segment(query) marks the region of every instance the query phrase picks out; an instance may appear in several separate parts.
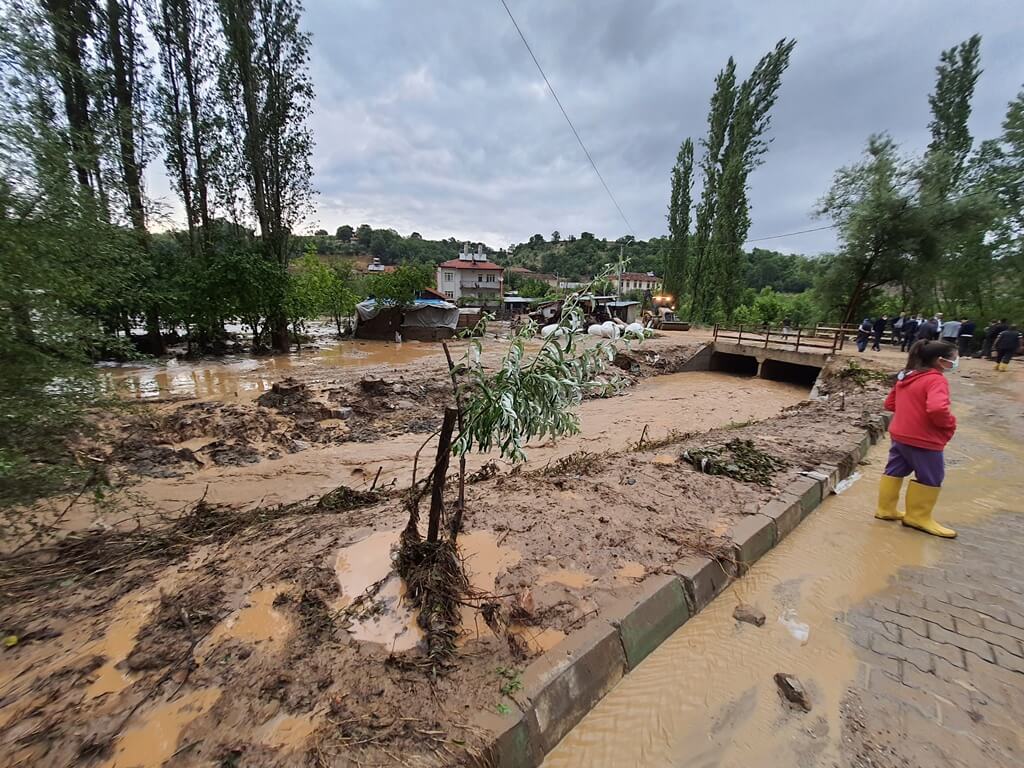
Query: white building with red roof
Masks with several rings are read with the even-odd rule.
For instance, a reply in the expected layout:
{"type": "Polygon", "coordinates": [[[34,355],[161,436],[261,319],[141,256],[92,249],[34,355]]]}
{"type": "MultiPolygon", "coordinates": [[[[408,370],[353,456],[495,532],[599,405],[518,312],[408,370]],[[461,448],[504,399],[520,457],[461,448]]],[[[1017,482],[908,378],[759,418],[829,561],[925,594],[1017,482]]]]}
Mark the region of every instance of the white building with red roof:
{"type": "Polygon", "coordinates": [[[480,245],[475,253],[469,251],[467,242],[458,258],[441,263],[437,270],[437,290],[450,301],[468,298],[491,304],[500,304],[503,299],[503,267],[490,261],[480,245]]]}

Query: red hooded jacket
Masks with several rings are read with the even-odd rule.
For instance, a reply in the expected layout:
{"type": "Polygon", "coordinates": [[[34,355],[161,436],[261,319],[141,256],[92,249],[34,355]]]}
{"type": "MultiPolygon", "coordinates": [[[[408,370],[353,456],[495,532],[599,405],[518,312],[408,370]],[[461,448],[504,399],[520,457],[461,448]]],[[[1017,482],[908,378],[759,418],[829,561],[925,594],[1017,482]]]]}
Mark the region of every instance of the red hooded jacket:
{"type": "Polygon", "coordinates": [[[942,450],[952,437],[956,429],[956,420],[950,410],[949,386],[945,376],[937,370],[903,372],[885,401],[885,408],[895,414],[888,430],[894,440],[913,447],[934,450],[942,450]]]}

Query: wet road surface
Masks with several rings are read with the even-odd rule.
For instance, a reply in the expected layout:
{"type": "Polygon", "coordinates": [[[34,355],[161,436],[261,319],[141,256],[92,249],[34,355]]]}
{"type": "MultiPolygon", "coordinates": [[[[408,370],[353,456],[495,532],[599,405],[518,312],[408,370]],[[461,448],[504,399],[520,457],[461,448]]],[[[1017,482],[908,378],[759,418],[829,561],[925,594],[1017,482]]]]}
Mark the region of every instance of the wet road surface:
{"type": "Polygon", "coordinates": [[[871,517],[888,441],[873,448],[857,482],[840,496],[833,496],[779,546],[629,675],[548,757],[545,767],[626,766],[704,768],[738,766],[961,766],[965,768],[1023,765],[1021,715],[1024,710],[1024,491],[1021,394],[1024,375],[1020,370],[997,379],[981,361],[964,361],[964,376],[953,379],[953,396],[961,427],[947,451],[948,476],[935,517],[960,530],[959,540],[941,540],[871,517]],[[772,678],[777,671],[797,675],[811,692],[812,712],[796,714],[783,706],[772,678]],[[741,600],[766,612],[769,621],[760,628],[734,621],[732,611],[741,600]]]}

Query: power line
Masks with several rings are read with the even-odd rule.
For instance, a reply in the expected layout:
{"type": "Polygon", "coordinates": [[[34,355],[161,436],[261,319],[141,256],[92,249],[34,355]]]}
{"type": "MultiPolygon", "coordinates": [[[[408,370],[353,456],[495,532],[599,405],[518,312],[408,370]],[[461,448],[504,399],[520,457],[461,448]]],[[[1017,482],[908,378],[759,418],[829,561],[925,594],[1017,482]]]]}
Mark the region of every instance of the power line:
{"type": "Polygon", "coordinates": [[[565,119],[608,195],[632,235],[636,238],[636,233],[598,168],[594,160],[554,89],[505,0],[500,0],[521,39],[565,119]]]}

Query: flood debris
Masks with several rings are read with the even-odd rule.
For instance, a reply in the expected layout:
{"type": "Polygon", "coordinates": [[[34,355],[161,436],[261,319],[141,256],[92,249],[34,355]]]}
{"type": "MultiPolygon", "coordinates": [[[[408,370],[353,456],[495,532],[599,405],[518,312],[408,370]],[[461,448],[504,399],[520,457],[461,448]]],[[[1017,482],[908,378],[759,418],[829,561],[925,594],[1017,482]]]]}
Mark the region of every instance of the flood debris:
{"type": "Polygon", "coordinates": [[[774,680],[783,699],[787,702],[794,708],[798,708],[805,712],[810,712],[812,708],[808,693],[802,683],[794,676],[790,674],[779,672],[774,675],[774,680]]]}
{"type": "Polygon", "coordinates": [[[757,448],[751,440],[737,439],[730,440],[722,446],[685,450],[680,457],[705,474],[724,475],[736,480],[763,485],[770,485],[775,474],[788,466],[788,462],[773,456],[757,448]]]}
{"type": "Polygon", "coordinates": [[[741,603],[733,610],[733,618],[738,621],[760,627],[764,625],[766,621],[766,616],[764,612],[754,606],[745,603],[741,603]]]}

